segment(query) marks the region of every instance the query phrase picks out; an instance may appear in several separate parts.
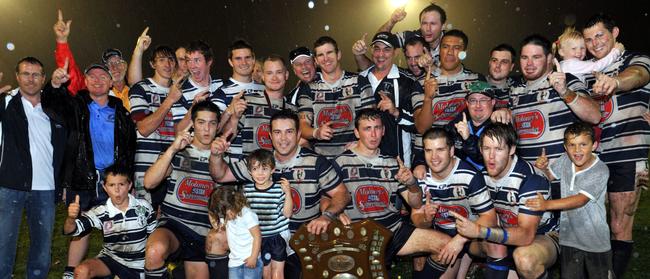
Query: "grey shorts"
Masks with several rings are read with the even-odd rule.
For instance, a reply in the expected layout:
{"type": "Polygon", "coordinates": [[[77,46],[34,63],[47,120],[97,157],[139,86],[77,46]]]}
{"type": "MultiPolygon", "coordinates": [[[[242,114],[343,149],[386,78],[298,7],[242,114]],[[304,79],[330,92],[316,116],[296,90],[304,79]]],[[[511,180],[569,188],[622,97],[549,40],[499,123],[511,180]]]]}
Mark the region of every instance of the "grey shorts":
{"type": "Polygon", "coordinates": [[[597,278],[595,279],[602,278],[606,279],[613,275],[612,270],[612,255],[611,250],[599,253],[585,251],[575,248],[567,246],[561,246],[560,260],[561,268],[561,278],[597,278]]]}

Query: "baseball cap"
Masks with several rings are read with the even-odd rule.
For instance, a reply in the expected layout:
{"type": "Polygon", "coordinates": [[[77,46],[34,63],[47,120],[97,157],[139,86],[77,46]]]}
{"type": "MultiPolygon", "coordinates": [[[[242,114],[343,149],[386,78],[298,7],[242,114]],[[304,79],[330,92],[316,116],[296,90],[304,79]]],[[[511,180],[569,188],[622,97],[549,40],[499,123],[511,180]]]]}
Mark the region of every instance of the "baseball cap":
{"type": "Polygon", "coordinates": [[[85,75],[89,73],[91,70],[96,69],[100,69],[104,71],[112,78],[112,76],[108,68],[105,64],[95,63],[94,63],[90,65],[84,70],[84,73],[85,75]]]}
{"type": "Polygon", "coordinates": [[[109,58],[113,56],[117,56],[121,59],[123,59],[121,51],[117,49],[113,48],[109,48],[104,51],[102,55],[102,60],[105,65],[108,62],[109,58]]]}
{"type": "Polygon", "coordinates": [[[467,100],[471,95],[475,93],[479,93],[484,95],[492,99],[495,97],[494,94],[494,90],[490,84],[484,81],[477,81],[470,83],[468,87],[469,92],[466,96],[467,100]]]}
{"type": "Polygon", "coordinates": [[[293,50],[289,53],[289,57],[290,63],[292,63],[298,58],[304,56],[309,57],[313,57],[313,56],[312,52],[306,47],[302,46],[293,50]]]}
{"type": "Polygon", "coordinates": [[[394,47],[398,46],[398,42],[397,37],[393,34],[389,32],[380,32],[376,34],[375,34],[372,40],[373,45],[378,42],[381,42],[388,46],[392,48],[396,48],[394,47]]]}

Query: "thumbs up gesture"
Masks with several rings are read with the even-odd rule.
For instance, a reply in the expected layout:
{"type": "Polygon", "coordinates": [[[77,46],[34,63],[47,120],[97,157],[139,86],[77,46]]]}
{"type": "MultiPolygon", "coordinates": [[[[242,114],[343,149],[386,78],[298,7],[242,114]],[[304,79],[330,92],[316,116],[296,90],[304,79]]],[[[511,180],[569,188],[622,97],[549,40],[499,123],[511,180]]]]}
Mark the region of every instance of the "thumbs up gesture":
{"type": "Polygon", "coordinates": [[[59,88],[59,87],[70,79],[70,76],[68,75],[69,59],[67,56],[65,60],[64,66],[55,70],[52,75],[51,85],[55,88],[59,88]]]}
{"type": "Polygon", "coordinates": [[[548,158],[546,155],[545,148],[542,148],[542,152],[540,156],[536,159],[535,163],[535,167],[543,171],[547,171],[548,170],[549,162],[548,158]]]}
{"type": "Polygon", "coordinates": [[[328,121],[316,129],[315,129],[313,133],[313,137],[318,140],[330,140],[333,136],[334,130],[331,126],[334,122],[328,121]]]}
{"type": "Polygon", "coordinates": [[[69,204],[68,211],[68,217],[72,219],[76,219],[78,216],[80,212],[80,202],[79,204],[80,199],[79,195],[77,195],[75,196],[75,200],[74,202],[69,204]]]}
{"type": "Polygon", "coordinates": [[[463,111],[462,115],[463,117],[462,121],[459,122],[455,124],[455,127],[457,131],[461,136],[464,139],[462,140],[466,140],[468,139],[470,135],[468,123],[466,114],[463,111]]]}
{"type": "Polygon", "coordinates": [[[361,39],[357,41],[353,44],[352,51],[355,56],[365,55],[365,54],[368,50],[367,44],[366,43],[367,33],[364,33],[364,34],[361,39]]]}
{"type": "Polygon", "coordinates": [[[554,64],[556,68],[556,71],[551,73],[548,77],[549,82],[553,88],[557,91],[560,96],[564,96],[567,90],[566,83],[566,74],[562,71],[561,66],[557,59],[554,59],[554,64]]]}

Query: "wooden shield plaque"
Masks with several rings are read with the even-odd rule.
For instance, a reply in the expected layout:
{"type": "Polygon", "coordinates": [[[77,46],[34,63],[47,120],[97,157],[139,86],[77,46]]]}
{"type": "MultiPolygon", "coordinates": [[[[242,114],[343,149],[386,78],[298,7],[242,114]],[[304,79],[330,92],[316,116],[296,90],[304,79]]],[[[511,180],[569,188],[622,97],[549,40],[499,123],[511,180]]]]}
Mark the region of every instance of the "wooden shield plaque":
{"type": "Polygon", "coordinates": [[[385,250],[392,236],[392,232],[369,218],[362,221],[355,222],[346,227],[338,221],[330,223],[326,232],[319,235],[310,234],[304,223],[291,238],[290,245],[300,259],[304,278],[328,278],[337,279],[360,278],[374,278],[381,279],[390,277],[385,265],[385,250]]]}

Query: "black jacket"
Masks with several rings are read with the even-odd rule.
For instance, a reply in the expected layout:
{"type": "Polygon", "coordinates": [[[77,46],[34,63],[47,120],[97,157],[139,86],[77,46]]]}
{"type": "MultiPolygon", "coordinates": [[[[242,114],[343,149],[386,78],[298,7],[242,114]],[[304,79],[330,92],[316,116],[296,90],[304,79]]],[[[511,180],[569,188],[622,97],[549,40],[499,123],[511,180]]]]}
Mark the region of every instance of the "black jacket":
{"type": "MultiPolygon", "coordinates": [[[[75,190],[94,190],[97,179],[89,123],[90,112],[88,106],[92,101],[87,90],[80,91],[72,98],[65,89],[55,92],[56,98],[63,101],[58,103],[57,109],[63,110],[67,125],[70,129],[67,144],[63,174],[63,187],[75,190]]],[[[133,171],[136,137],[135,130],[135,125],[130,118],[128,111],[124,108],[120,99],[109,95],[108,106],[115,109],[114,152],[114,163],[119,164],[133,171]]]]}
{"type": "MultiPolygon", "coordinates": [[[[32,185],[32,162],[30,152],[28,129],[28,122],[21,98],[21,93],[9,98],[5,95],[0,96],[0,120],[2,124],[2,141],[0,144],[0,187],[23,191],[31,191],[32,185]]],[[[53,101],[49,96],[53,94],[43,94],[41,100],[41,105],[45,114],[49,117],[51,130],[51,143],[53,147],[53,165],[55,184],[55,189],[58,190],[61,184],[61,177],[60,173],[63,162],[67,133],[63,116],[53,108],[53,101]]]]}

